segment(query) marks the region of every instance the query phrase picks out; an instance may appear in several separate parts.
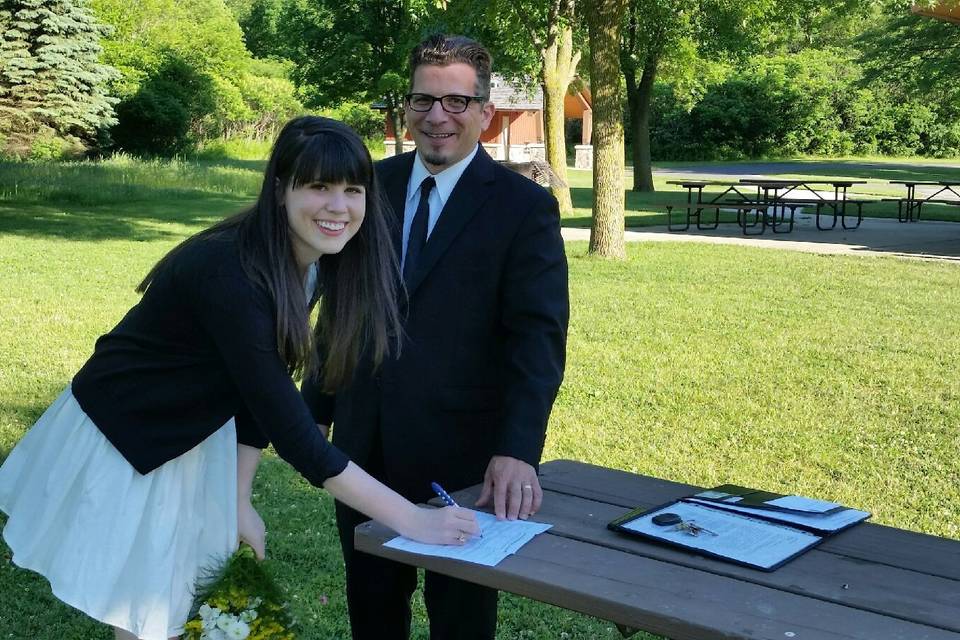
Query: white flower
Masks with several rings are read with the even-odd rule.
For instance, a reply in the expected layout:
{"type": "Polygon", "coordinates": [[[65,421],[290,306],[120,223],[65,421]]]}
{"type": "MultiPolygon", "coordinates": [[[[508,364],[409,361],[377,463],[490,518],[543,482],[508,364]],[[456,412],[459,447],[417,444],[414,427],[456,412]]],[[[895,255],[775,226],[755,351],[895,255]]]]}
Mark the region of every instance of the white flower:
{"type": "Polygon", "coordinates": [[[199,609],[199,615],[201,619],[202,629],[206,631],[213,629],[216,627],[217,620],[221,613],[220,609],[212,607],[205,603],[199,609]]]}
{"type": "Polygon", "coordinates": [[[244,611],[240,615],[240,620],[247,623],[254,621],[258,616],[257,612],[253,609],[249,609],[244,611]]]}
{"type": "Polygon", "coordinates": [[[201,619],[205,620],[211,617],[215,617],[219,615],[220,611],[219,609],[210,607],[208,603],[203,603],[200,607],[198,612],[201,618],[201,619]]]}
{"type": "Polygon", "coordinates": [[[262,598],[258,597],[251,597],[248,601],[248,609],[254,609],[262,604],[262,598]]]}
{"type": "Polygon", "coordinates": [[[217,622],[217,627],[225,634],[225,638],[232,640],[244,640],[250,635],[250,629],[248,625],[233,615],[222,614],[217,622]]]}
{"type": "Polygon", "coordinates": [[[250,634],[250,627],[245,622],[238,620],[232,628],[227,633],[228,638],[231,640],[245,640],[250,634]]]}

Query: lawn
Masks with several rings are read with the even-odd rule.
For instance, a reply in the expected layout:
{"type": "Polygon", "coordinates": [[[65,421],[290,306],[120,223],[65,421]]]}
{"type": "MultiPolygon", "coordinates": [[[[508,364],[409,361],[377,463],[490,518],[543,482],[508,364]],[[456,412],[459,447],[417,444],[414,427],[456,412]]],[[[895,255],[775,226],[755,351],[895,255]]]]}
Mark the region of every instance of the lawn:
{"type": "MultiPolygon", "coordinates": [[[[960,348],[960,265],[889,258],[829,256],[701,244],[630,244],[626,262],[588,258],[585,243],[569,243],[572,312],[566,377],[552,417],[544,459],[571,458],[703,486],[729,482],[841,501],[874,512],[874,522],[960,539],[960,378],[956,375],[960,348]]],[[[96,337],[114,325],[137,297],[132,289],[152,264],[177,241],[248,202],[259,187],[257,162],[147,163],[124,160],[95,165],[0,165],[0,460],[4,457],[89,355],[96,337]]],[[[257,480],[254,500],[267,523],[270,561],[308,640],[347,637],[341,566],[330,499],[304,482],[283,462],[268,454],[257,480]]],[[[54,599],[43,579],[11,566],[9,550],[0,543],[0,637],[51,640],[106,640],[111,634],[54,599]]],[[[500,639],[619,639],[619,633],[607,623],[506,595],[501,600],[500,639]]],[[[417,603],[414,638],[426,639],[422,603],[417,603]]]]}

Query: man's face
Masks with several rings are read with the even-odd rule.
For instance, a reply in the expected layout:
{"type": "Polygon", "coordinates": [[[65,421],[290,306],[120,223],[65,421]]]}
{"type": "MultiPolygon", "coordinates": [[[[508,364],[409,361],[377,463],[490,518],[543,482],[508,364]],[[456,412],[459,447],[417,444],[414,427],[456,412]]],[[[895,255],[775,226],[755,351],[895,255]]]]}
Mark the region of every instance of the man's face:
{"type": "MultiPolygon", "coordinates": [[[[479,140],[481,132],[489,126],[495,111],[494,105],[490,102],[482,103],[472,100],[464,113],[447,113],[437,100],[428,112],[415,112],[407,105],[405,111],[406,122],[422,159],[430,172],[435,174],[465,158],[473,149],[479,140]]],[[[455,63],[445,66],[421,65],[415,70],[411,93],[422,93],[437,97],[454,94],[468,96],[476,95],[476,72],[469,64],[455,63]]]]}

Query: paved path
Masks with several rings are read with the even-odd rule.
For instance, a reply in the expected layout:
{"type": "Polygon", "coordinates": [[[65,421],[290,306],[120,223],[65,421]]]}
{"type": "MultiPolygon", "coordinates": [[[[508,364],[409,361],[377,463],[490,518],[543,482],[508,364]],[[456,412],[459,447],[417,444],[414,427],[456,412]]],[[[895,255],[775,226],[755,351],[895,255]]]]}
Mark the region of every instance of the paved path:
{"type": "MultiPolygon", "coordinates": [[[[626,230],[626,241],[669,242],[699,242],[736,245],[827,254],[866,255],[892,255],[902,257],[955,261],[960,265],[960,223],[928,221],[901,223],[894,219],[866,218],[857,230],[842,230],[838,221],[836,229],[825,231],[817,230],[812,215],[798,214],[794,232],[774,235],[769,229],[761,236],[744,236],[738,225],[730,223],[721,224],[717,230],[699,231],[692,228],[685,232],[669,232],[665,226],[634,228],[626,230]]],[[[589,240],[589,229],[563,228],[563,237],[567,240],[589,240]]]]}

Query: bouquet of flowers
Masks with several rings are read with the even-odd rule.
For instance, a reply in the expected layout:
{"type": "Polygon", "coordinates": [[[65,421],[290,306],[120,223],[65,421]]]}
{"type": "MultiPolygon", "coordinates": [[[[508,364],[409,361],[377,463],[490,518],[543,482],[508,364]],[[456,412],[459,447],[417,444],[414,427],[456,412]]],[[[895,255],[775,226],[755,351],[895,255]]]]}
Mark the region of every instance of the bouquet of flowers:
{"type": "Polygon", "coordinates": [[[184,640],[295,640],[295,622],[286,607],[282,594],[249,547],[243,545],[220,569],[203,579],[195,597],[193,610],[185,627],[184,640]]]}

